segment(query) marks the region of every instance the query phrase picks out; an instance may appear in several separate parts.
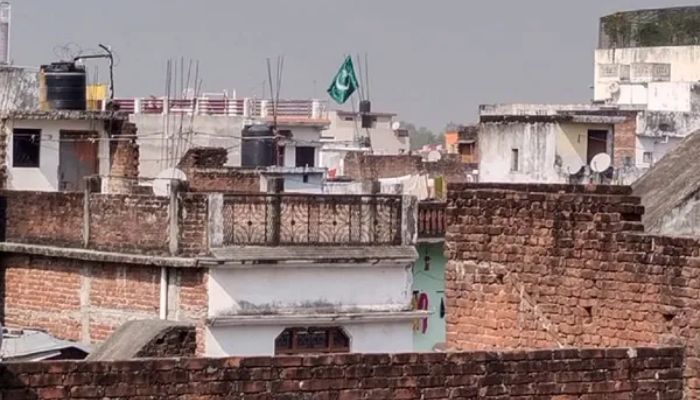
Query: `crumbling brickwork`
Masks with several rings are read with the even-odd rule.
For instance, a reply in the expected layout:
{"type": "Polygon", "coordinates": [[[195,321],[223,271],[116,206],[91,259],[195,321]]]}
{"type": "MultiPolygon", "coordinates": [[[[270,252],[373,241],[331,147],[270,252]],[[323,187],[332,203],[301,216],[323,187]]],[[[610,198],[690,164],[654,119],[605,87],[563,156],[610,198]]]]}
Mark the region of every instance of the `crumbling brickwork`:
{"type": "Polygon", "coordinates": [[[175,326],[166,329],[150,341],[136,354],[136,358],[159,358],[182,357],[191,357],[196,355],[196,329],[192,326],[175,326]]]}
{"type": "Polygon", "coordinates": [[[636,115],[629,115],[625,121],[614,125],[613,152],[613,168],[618,169],[625,167],[632,167],[637,165],[636,158],[636,150],[637,146],[636,142],[637,138],[636,131],[636,115]]]}
{"type": "Polygon", "coordinates": [[[132,193],[135,187],[138,183],[139,170],[139,147],[136,142],[136,138],[137,129],[134,123],[123,122],[119,132],[113,135],[110,145],[110,171],[108,181],[108,193],[132,193]]]}
{"type": "MultiPolygon", "coordinates": [[[[102,342],[120,325],[127,320],[159,318],[160,292],[160,268],[146,265],[108,263],[61,258],[12,254],[4,254],[0,261],[4,289],[3,293],[2,324],[11,327],[28,327],[44,329],[60,338],[90,342],[102,342]]],[[[170,268],[169,313],[170,318],[201,323],[206,315],[207,299],[204,268],[170,268]]]]}
{"type": "Polygon", "coordinates": [[[679,348],[652,348],[624,349],[608,350],[555,350],[510,353],[484,352],[444,354],[356,354],[300,357],[142,360],[115,363],[97,362],[8,363],[0,365],[0,395],[4,399],[102,398],[107,399],[143,398],[153,396],[160,398],[237,399],[320,399],[356,400],[363,399],[495,399],[682,399],[683,350],[679,348]]]}
{"type": "Polygon", "coordinates": [[[224,166],[227,160],[227,150],[222,148],[194,148],[187,151],[177,166],[187,175],[189,192],[227,192],[252,193],[260,191],[260,171],[256,170],[224,166]]]}
{"type": "Polygon", "coordinates": [[[600,346],[604,347],[671,344],[688,346],[688,387],[692,395],[698,395],[697,366],[700,285],[700,242],[692,239],[652,236],[642,233],[640,199],[631,196],[628,187],[596,186],[482,184],[482,185],[450,185],[450,216],[453,221],[446,234],[449,260],[446,273],[447,329],[448,346],[459,349],[510,348],[544,348],[578,346],[600,346]]]}
{"type": "Polygon", "coordinates": [[[353,152],[349,152],[344,158],[344,175],[354,180],[361,181],[370,181],[385,178],[391,178],[414,174],[427,174],[432,177],[443,176],[450,182],[466,182],[466,167],[461,162],[458,155],[449,155],[436,162],[423,162],[420,156],[416,155],[372,155],[353,152]]]}

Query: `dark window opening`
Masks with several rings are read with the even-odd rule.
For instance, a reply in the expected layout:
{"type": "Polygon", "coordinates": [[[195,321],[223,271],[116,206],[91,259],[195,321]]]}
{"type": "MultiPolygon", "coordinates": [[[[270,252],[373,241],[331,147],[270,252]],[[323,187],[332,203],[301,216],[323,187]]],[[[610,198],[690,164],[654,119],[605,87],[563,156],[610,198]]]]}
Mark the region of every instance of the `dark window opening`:
{"type": "Polygon", "coordinates": [[[608,131],[604,130],[588,130],[588,140],[587,144],[588,148],[587,153],[587,164],[589,164],[595,155],[602,153],[607,153],[607,143],[608,131]]]}
{"type": "Polygon", "coordinates": [[[296,167],[315,167],[315,148],[306,146],[296,146],[296,167]]]}
{"type": "Polygon", "coordinates": [[[13,129],[13,167],[19,167],[38,168],[40,165],[40,155],[41,129],[13,129]]]}
{"type": "Polygon", "coordinates": [[[335,353],[342,353],[349,352],[350,348],[350,341],[348,337],[340,327],[307,327],[305,328],[286,328],[275,340],[275,355],[292,354],[335,353]]]}
{"type": "Polygon", "coordinates": [[[519,170],[519,150],[517,149],[512,149],[511,156],[511,171],[515,171],[514,172],[519,170]]]}

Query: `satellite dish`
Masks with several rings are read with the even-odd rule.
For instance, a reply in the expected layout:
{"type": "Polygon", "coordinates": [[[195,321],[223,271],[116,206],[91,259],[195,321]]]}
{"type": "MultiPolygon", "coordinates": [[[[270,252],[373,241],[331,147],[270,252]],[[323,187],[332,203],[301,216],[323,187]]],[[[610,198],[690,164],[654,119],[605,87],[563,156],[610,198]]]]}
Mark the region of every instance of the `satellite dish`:
{"type": "Polygon", "coordinates": [[[601,173],[605,171],[610,167],[611,163],[611,159],[609,155],[605,153],[599,153],[593,157],[590,163],[590,167],[594,172],[601,173]]]}
{"type": "Polygon", "coordinates": [[[612,82],[609,86],[609,91],[612,93],[618,93],[620,90],[620,86],[618,82],[612,82]]]}
{"type": "Polygon", "coordinates": [[[574,175],[578,173],[584,165],[579,158],[573,158],[572,159],[568,159],[563,161],[562,167],[562,171],[570,175],[574,175]]]}
{"type": "Polygon", "coordinates": [[[429,152],[427,156],[427,160],[430,162],[435,162],[440,160],[442,156],[442,155],[439,151],[433,150],[429,152]]]}
{"type": "Polygon", "coordinates": [[[157,176],[153,182],[153,191],[156,196],[170,196],[170,186],[173,180],[187,181],[186,174],[182,170],[175,168],[169,168],[160,172],[157,176]]]}
{"type": "Polygon", "coordinates": [[[399,121],[394,121],[391,126],[391,129],[395,131],[399,130],[401,127],[401,125],[399,121]]]}

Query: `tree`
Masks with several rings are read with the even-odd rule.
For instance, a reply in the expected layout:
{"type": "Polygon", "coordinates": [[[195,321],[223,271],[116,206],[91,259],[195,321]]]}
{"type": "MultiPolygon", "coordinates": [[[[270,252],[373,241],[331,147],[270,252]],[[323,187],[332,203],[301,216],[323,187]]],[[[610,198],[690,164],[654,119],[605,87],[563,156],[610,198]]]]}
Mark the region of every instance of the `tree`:
{"type": "Polygon", "coordinates": [[[408,131],[411,146],[411,150],[416,150],[421,148],[425,145],[430,144],[444,144],[444,133],[436,134],[426,127],[422,127],[416,128],[415,124],[407,123],[400,124],[408,131]]]}

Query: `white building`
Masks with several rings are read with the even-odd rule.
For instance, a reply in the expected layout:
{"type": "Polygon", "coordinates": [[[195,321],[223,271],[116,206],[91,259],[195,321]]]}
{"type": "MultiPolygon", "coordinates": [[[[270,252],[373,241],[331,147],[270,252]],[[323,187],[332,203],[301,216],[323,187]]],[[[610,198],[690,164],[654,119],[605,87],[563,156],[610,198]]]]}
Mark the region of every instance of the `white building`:
{"type": "Polygon", "coordinates": [[[479,144],[481,151],[480,180],[485,181],[526,182],[566,182],[571,180],[568,171],[590,162],[592,152],[605,152],[611,157],[613,170],[611,174],[613,183],[630,184],[676,146],[684,137],[700,128],[700,29],[689,30],[682,27],[692,26],[700,16],[700,6],[655,10],[642,10],[618,13],[601,18],[599,47],[595,52],[593,104],[544,105],[522,104],[481,106],[479,144]],[[595,143],[605,144],[605,149],[596,147],[595,143]]]}
{"type": "Polygon", "coordinates": [[[2,119],[2,133],[5,138],[6,154],[3,165],[6,169],[6,188],[16,190],[51,191],[75,191],[84,189],[84,177],[95,175],[106,177],[110,176],[110,148],[109,121],[112,117],[115,125],[124,120],[123,116],[114,116],[109,113],[78,111],[10,111],[2,119]]]}
{"type": "Polygon", "coordinates": [[[412,267],[417,255],[414,247],[416,228],[414,224],[417,202],[409,196],[321,196],[281,195],[279,209],[268,202],[249,202],[245,197],[212,194],[210,198],[211,259],[200,260],[201,266],[208,267],[208,317],[205,329],[205,355],[210,356],[240,356],[311,353],[351,352],[380,353],[413,351],[413,325],[415,320],[426,316],[425,311],[414,311],[412,305],[412,267]],[[272,242],[280,245],[254,243],[268,242],[271,231],[277,229],[277,236],[272,242]],[[265,218],[275,212],[281,213],[279,218],[265,218]]]}

